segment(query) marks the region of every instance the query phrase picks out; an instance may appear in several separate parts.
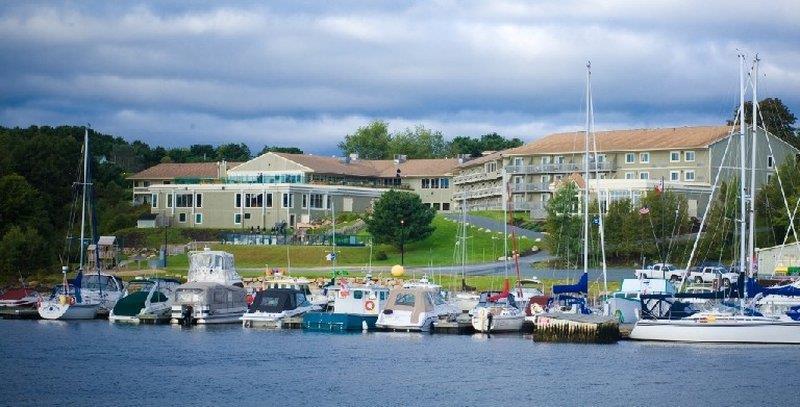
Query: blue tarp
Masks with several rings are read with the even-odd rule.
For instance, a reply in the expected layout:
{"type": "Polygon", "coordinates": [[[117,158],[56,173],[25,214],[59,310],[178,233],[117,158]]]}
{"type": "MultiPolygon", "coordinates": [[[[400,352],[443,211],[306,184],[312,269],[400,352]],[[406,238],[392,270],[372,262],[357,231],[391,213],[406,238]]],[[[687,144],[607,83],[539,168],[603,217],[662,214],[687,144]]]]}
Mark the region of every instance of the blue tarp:
{"type": "Polygon", "coordinates": [[[763,287],[753,278],[747,278],[747,295],[750,299],[760,293],[761,293],[765,296],[770,294],[774,295],[791,296],[800,296],[800,289],[789,284],[775,287],[763,287]]]}
{"type": "Polygon", "coordinates": [[[588,294],[588,273],[583,273],[580,279],[576,284],[570,285],[553,285],[553,294],[574,293],[583,293],[588,294]]]}

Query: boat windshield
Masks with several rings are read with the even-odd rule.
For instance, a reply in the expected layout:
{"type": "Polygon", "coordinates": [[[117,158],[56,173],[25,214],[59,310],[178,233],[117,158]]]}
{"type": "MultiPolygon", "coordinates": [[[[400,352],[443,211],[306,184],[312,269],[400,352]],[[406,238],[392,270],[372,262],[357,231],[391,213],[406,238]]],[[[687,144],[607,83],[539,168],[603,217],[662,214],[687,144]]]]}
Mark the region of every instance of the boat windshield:
{"type": "Polygon", "coordinates": [[[211,253],[196,253],[191,256],[191,268],[199,269],[200,268],[229,268],[225,263],[225,259],[222,255],[211,253]]]}
{"type": "Polygon", "coordinates": [[[155,283],[148,281],[133,281],[128,284],[127,288],[128,294],[132,294],[138,292],[149,292],[155,283]]]}
{"type": "Polygon", "coordinates": [[[404,306],[411,306],[413,307],[415,303],[415,295],[412,293],[402,293],[397,296],[395,303],[395,305],[404,306]]]}
{"type": "Polygon", "coordinates": [[[103,275],[89,274],[83,276],[81,283],[81,288],[87,290],[92,290],[97,291],[101,289],[101,287],[103,291],[115,291],[120,290],[113,278],[109,276],[103,275]]]}
{"type": "Polygon", "coordinates": [[[185,303],[197,303],[202,302],[204,298],[202,289],[179,289],[176,294],[176,298],[178,302],[185,303]]]}

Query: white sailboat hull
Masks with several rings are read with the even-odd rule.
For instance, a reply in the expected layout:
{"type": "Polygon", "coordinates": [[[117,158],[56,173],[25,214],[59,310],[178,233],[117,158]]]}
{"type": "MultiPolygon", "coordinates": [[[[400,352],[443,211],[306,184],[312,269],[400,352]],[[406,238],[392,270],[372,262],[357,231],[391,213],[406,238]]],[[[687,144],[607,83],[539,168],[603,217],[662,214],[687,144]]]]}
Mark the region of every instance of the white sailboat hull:
{"type": "Polygon", "coordinates": [[[492,315],[489,308],[480,308],[472,318],[472,327],[478,332],[486,333],[493,332],[516,332],[520,331],[525,320],[525,315],[521,312],[514,314],[505,314],[492,315]]]}
{"type": "Polygon", "coordinates": [[[90,320],[96,318],[99,304],[60,304],[59,302],[45,301],[38,308],[39,315],[44,319],[51,320],[90,320]]]}
{"type": "Polygon", "coordinates": [[[768,318],[755,317],[747,319],[708,322],[700,322],[692,320],[642,320],[638,321],[631,332],[630,339],[636,340],[655,341],[710,343],[750,343],[773,344],[800,344],[800,322],[791,321],[773,320],[768,318]]]}

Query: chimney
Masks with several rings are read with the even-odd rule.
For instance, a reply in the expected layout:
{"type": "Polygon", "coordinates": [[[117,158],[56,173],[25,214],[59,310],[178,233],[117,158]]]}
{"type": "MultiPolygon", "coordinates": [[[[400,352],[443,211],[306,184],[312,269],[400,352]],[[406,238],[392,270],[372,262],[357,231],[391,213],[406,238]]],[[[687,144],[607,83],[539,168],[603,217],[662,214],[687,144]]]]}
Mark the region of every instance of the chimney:
{"type": "Polygon", "coordinates": [[[457,159],[458,157],[458,163],[461,164],[462,164],[472,159],[472,156],[469,154],[458,154],[457,159]]]}
{"type": "Polygon", "coordinates": [[[352,153],[348,155],[350,156],[349,157],[350,161],[357,161],[359,158],[359,154],[357,153],[352,153]]]}
{"type": "Polygon", "coordinates": [[[218,179],[222,179],[226,178],[227,174],[227,162],[224,160],[220,161],[222,162],[217,161],[218,171],[218,179]]]}
{"type": "Polygon", "coordinates": [[[407,156],[403,154],[395,154],[394,156],[394,160],[395,164],[400,164],[406,162],[407,158],[407,156]]]}
{"type": "Polygon", "coordinates": [[[338,157],[339,162],[345,164],[346,164],[350,163],[351,159],[351,157],[349,156],[345,156],[343,157],[338,157]]]}

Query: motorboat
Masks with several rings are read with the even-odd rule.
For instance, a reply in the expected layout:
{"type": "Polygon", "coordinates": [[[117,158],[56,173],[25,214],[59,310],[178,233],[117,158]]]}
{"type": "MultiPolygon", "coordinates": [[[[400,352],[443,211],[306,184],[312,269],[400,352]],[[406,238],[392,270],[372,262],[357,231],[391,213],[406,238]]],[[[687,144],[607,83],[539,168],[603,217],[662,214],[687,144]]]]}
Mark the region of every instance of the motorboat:
{"type": "Polygon", "coordinates": [[[379,315],[384,308],[390,292],[388,288],[372,284],[354,285],[343,284],[336,292],[332,312],[307,312],[303,318],[303,328],[308,330],[325,331],[345,331],[374,330],[379,315]]]}
{"type": "Polygon", "coordinates": [[[509,294],[504,298],[500,298],[493,300],[486,306],[479,307],[474,310],[471,321],[473,328],[478,332],[488,333],[501,332],[516,332],[520,331],[525,320],[525,315],[524,311],[518,308],[513,294],[509,294]]]}
{"type": "Polygon", "coordinates": [[[153,322],[168,321],[171,315],[171,308],[177,287],[182,283],[174,279],[153,278],[143,279],[137,278],[128,283],[123,296],[116,304],[109,314],[109,322],[123,322],[138,323],[144,321],[153,322]]]}
{"type": "Polygon", "coordinates": [[[634,323],[638,320],[641,313],[642,302],[641,297],[642,294],[658,294],[671,295],[676,292],[675,288],[671,281],[664,279],[632,278],[634,279],[624,279],[619,291],[612,293],[610,297],[605,300],[603,310],[604,316],[613,316],[618,319],[620,323],[634,323]]]}
{"type": "Polygon", "coordinates": [[[81,283],[83,276],[80,270],[71,285],[67,280],[66,275],[67,267],[65,266],[61,269],[64,274],[64,279],[63,283],[55,286],[49,298],[39,303],[37,310],[41,318],[48,320],[88,320],[96,318],[100,306],[100,302],[89,302],[82,296],[81,283]]]}
{"type": "Polygon", "coordinates": [[[305,312],[321,310],[320,307],[311,303],[306,295],[304,291],[294,288],[268,288],[268,289],[257,292],[252,304],[247,311],[240,318],[244,327],[253,327],[282,328],[288,318],[302,316],[305,312]]]}
{"type": "Polygon", "coordinates": [[[197,251],[189,253],[189,261],[190,265],[186,283],[176,288],[174,300],[171,309],[171,323],[184,325],[234,323],[239,322],[242,315],[247,309],[246,295],[241,278],[235,268],[233,255],[223,251],[213,251],[207,248],[202,251],[197,251]]]}
{"type": "Polygon", "coordinates": [[[283,288],[292,289],[296,289],[304,293],[308,301],[324,310],[328,305],[329,301],[333,299],[329,299],[327,291],[323,290],[323,292],[316,294],[313,293],[310,287],[311,283],[308,279],[302,278],[290,277],[281,275],[277,275],[273,278],[265,281],[261,289],[278,289],[283,288]]]}
{"type": "Polygon", "coordinates": [[[40,293],[34,290],[27,288],[17,288],[8,290],[0,294],[0,317],[5,318],[34,318],[38,317],[37,306],[42,299],[40,293]]]}
{"type": "Polygon", "coordinates": [[[379,313],[376,323],[376,327],[382,329],[408,331],[428,331],[432,329],[433,323],[441,319],[451,319],[461,312],[455,306],[448,303],[436,289],[417,285],[406,287],[394,288],[390,290],[385,309],[379,313]]]}
{"type": "Polygon", "coordinates": [[[125,289],[125,285],[121,278],[106,272],[100,271],[92,271],[83,275],[81,282],[81,293],[86,303],[98,303],[101,310],[110,311],[113,309],[119,299],[123,297],[125,289]]]}

